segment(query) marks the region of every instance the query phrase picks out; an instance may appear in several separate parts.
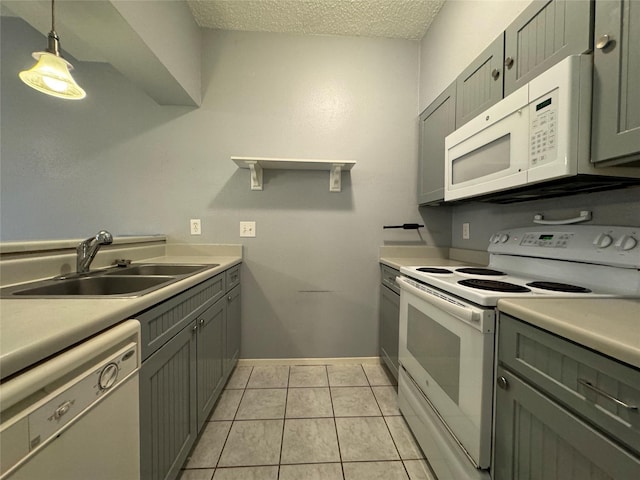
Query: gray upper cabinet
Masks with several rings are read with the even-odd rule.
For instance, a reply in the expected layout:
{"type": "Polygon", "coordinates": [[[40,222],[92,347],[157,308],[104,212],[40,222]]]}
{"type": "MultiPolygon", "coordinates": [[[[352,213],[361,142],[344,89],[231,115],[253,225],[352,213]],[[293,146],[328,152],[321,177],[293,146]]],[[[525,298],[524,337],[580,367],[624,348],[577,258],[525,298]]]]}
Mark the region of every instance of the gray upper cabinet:
{"type": "Polygon", "coordinates": [[[595,5],[595,35],[593,93],[592,162],[607,162],[603,165],[613,165],[634,161],[637,166],[640,162],[640,75],[640,2],[633,0],[598,0],[595,5]]]}
{"type": "Polygon", "coordinates": [[[455,130],[456,92],[456,86],[454,82],[426,108],[420,116],[420,144],[418,180],[418,204],[423,205],[436,205],[444,201],[444,173],[445,137],[455,130]]]}
{"type": "Polygon", "coordinates": [[[503,98],[503,76],[504,32],[491,43],[489,47],[468,66],[459,76],[456,81],[456,128],[458,128],[503,98]]]}
{"type": "Polygon", "coordinates": [[[505,45],[504,95],[507,96],[553,65],[569,55],[585,53],[592,49],[592,16],[593,2],[586,0],[542,0],[534,2],[526,8],[506,30],[505,45]]]}

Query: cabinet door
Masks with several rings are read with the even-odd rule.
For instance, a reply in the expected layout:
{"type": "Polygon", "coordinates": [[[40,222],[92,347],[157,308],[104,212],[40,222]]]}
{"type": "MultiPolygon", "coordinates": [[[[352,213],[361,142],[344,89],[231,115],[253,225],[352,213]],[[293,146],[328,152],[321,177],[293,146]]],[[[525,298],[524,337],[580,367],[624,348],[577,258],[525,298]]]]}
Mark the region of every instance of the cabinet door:
{"type": "Polygon", "coordinates": [[[502,72],[504,49],[504,34],[501,35],[459,75],[456,81],[456,128],[458,128],[503,98],[503,76],[502,72]]]}
{"type": "Polygon", "coordinates": [[[633,0],[597,0],[596,5],[596,16],[595,25],[596,47],[594,52],[592,148],[592,162],[598,162],[626,157],[608,164],[621,163],[640,159],[640,69],[640,2],[633,0]]]}
{"type": "Polygon", "coordinates": [[[496,388],[495,427],[494,480],[541,479],[547,480],[622,479],[640,478],[640,459],[618,446],[529,385],[499,366],[497,374],[498,383],[502,388],[496,388]]]}
{"type": "Polygon", "coordinates": [[[593,2],[585,0],[536,0],[529,6],[507,27],[505,42],[505,97],[519,88],[544,71],[569,55],[585,53],[592,49],[592,10],[593,2]]]}
{"type": "Polygon", "coordinates": [[[444,201],[444,173],[445,151],[445,137],[455,130],[455,104],[456,86],[453,82],[420,116],[420,144],[418,182],[418,204],[423,205],[435,205],[444,201]]]}
{"type": "Polygon", "coordinates": [[[383,360],[396,379],[398,378],[398,361],[399,339],[399,295],[385,286],[381,286],[380,309],[380,353],[383,360]]]}
{"type": "Polygon", "coordinates": [[[197,360],[196,364],[197,378],[197,416],[198,430],[200,430],[213,408],[223,386],[222,382],[223,374],[222,366],[224,347],[224,325],[226,313],[226,299],[221,299],[203,313],[197,320],[197,360]]]}
{"type": "Polygon", "coordinates": [[[231,372],[238,360],[240,351],[241,337],[241,292],[239,284],[227,294],[226,330],[225,333],[226,344],[223,368],[225,377],[231,372]]]}
{"type": "Polygon", "coordinates": [[[144,362],[140,371],[140,430],[141,446],[140,450],[141,476],[142,480],[160,480],[176,478],[198,434],[196,411],[196,383],[195,372],[192,368],[196,358],[195,323],[182,330],[144,362]]]}

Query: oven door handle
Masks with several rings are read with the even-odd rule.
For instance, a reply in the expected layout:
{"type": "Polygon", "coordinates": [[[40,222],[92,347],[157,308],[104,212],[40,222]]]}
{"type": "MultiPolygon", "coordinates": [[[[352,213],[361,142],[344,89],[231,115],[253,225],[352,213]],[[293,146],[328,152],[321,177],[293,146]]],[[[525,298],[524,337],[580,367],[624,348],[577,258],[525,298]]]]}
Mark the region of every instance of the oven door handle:
{"type": "Polygon", "coordinates": [[[417,296],[421,299],[472,325],[476,326],[479,322],[480,317],[479,313],[472,310],[472,309],[451,300],[437,296],[414,286],[401,277],[396,277],[397,282],[401,288],[417,296]]]}

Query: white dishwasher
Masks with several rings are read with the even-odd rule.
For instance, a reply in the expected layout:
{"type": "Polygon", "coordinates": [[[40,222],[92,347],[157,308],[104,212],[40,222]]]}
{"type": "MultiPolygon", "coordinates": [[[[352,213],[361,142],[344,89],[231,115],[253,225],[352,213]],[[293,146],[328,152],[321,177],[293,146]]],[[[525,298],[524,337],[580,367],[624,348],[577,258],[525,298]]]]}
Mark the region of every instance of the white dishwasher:
{"type": "Polygon", "coordinates": [[[139,480],[139,397],[138,374],[140,363],[140,323],[136,320],[127,320],[15,376],[0,384],[0,480],[84,480],[88,479],[117,480],[139,480]]]}

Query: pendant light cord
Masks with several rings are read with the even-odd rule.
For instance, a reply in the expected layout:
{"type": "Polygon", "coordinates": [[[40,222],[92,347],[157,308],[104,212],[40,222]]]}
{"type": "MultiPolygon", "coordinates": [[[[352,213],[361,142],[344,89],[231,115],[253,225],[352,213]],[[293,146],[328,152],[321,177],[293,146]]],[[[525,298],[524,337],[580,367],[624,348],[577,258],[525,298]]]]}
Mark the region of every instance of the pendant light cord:
{"type": "Polygon", "coordinates": [[[55,31],[55,15],[54,4],[55,0],[51,0],[51,13],[52,31],[56,32],[55,31]]]}

